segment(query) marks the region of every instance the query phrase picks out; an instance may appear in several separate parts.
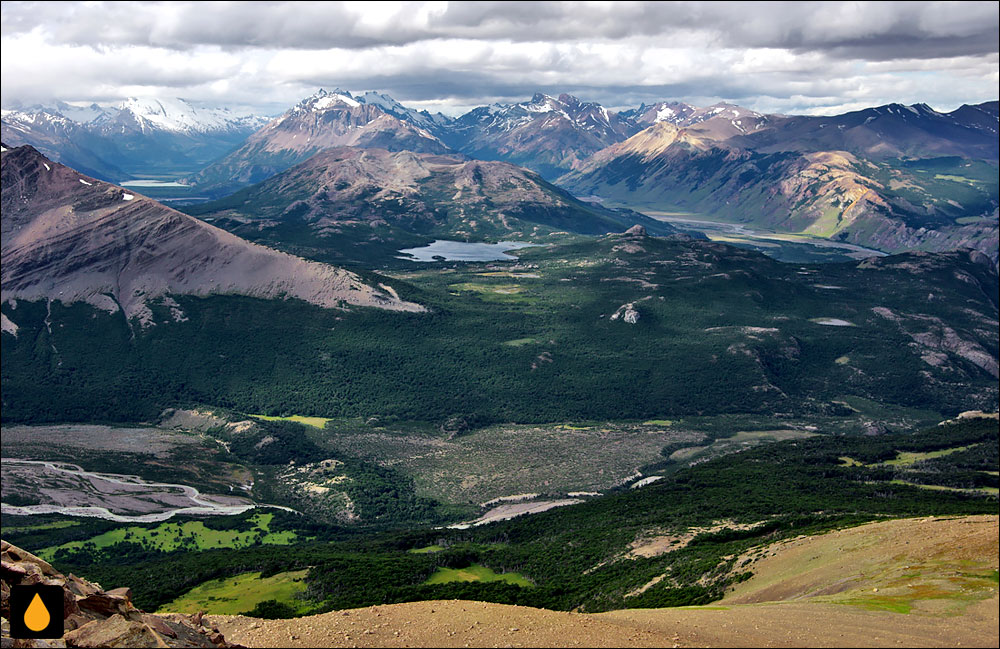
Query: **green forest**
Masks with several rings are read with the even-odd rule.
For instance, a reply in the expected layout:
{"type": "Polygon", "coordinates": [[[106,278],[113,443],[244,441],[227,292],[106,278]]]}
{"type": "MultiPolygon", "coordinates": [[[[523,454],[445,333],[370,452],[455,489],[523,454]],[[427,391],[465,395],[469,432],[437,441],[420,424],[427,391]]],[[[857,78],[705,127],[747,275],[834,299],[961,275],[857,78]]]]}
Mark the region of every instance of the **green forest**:
{"type": "MultiPolygon", "coordinates": [[[[686,468],[642,489],[621,491],[574,506],[466,530],[407,526],[379,531],[320,524],[306,516],[278,512],[270,524],[271,531],[294,530],[300,540],[289,546],[261,545],[240,549],[162,552],[125,542],[100,550],[92,548],[56,552],[54,566],[109,586],[129,583],[140,607],[154,609],[206,581],[251,571],[267,575],[308,568],[306,598],[311,612],[415,600],[465,598],[567,610],[599,611],[625,607],[653,607],[707,603],[721,597],[728,585],[748,577],[753,565],[734,565],[732,558],[749,549],[787,537],[816,533],[888,517],[997,514],[998,429],[994,419],[968,419],[911,434],[823,436],[772,443],[686,468]],[[624,559],[629,544],[649,529],[682,531],[707,527],[718,521],[731,521],[732,527],[700,533],[682,548],[657,557],[624,559]],[[440,567],[458,568],[484,565],[498,573],[518,573],[533,585],[521,586],[500,582],[423,584],[440,567]],[[902,477],[930,485],[964,484],[969,471],[983,474],[995,491],[931,490],[898,481],[902,477]],[[937,456],[905,465],[884,464],[902,453],[931,453],[937,456]],[[637,597],[624,596],[661,573],[670,577],[637,597]],[[441,551],[413,553],[432,544],[441,551]],[[145,575],[137,584],[134,574],[145,575]]],[[[36,551],[67,538],[67,529],[54,528],[18,530],[25,517],[10,517],[10,541],[36,551]]],[[[113,526],[107,522],[88,521],[68,529],[81,540],[113,526]]],[[[216,527],[249,525],[250,514],[205,523],[216,527]]],[[[265,606],[262,612],[280,616],[285,608],[265,606]]]]}

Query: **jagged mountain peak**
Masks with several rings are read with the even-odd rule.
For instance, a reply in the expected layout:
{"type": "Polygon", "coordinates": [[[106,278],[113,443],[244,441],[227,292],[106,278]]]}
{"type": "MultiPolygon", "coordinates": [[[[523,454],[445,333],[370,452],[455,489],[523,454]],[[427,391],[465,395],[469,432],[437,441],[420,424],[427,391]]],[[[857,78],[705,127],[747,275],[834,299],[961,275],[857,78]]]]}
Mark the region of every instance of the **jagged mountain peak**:
{"type": "Polygon", "coordinates": [[[339,88],[329,91],[321,88],[317,92],[301,101],[289,112],[294,113],[323,111],[332,108],[354,108],[359,106],[363,103],[354,98],[350,92],[339,88]]]}
{"type": "Polygon", "coordinates": [[[475,157],[504,160],[528,167],[549,178],[553,178],[574,167],[589,155],[609,145],[623,140],[638,130],[634,125],[595,102],[583,102],[571,95],[563,93],[556,97],[537,91],[529,101],[512,104],[494,104],[477,108],[454,120],[443,137],[450,146],[475,157]]]}
{"type": "Polygon", "coordinates": [[[417,110],[404,105],[387,94],[375,91],[367,91],[354,98],[362,103],[377,106],[387,113],[422,128],[426,129],[438,137],[441,129],[453,120],[439,112],[431,113],[426,110],[417,110]]]}
{"type": "MultiPolygon", "coordinates": [[[[321,89],[254,133],[237,149],[203,169],[188,180],[208,194],[217,197],[266,179],[305,160],[318,152],[332,147],[351,146],[366,148],[382,148],[393,151],[408,150],[429,153],[446,153],[450,149],[428,129],[416,122],[412,115],[395,115],[378,103],[370,103],[362,96],[356,97],[349,92],[338,88],[332,91],[321,89]]],[[[383,95],[386,104],[399,104],[383,95]]]]}

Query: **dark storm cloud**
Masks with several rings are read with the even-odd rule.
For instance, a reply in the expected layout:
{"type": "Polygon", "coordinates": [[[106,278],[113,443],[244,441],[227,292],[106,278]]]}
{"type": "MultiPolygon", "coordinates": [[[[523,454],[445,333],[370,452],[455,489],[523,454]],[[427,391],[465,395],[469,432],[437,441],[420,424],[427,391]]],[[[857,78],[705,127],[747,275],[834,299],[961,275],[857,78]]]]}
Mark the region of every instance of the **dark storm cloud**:
{"type": "Polygon", "coordinates": [[[59,42],[92,45],[147,45],[172,48],[208,45],[230,48],[259,47],[317,49],[398,45],[438,39],[461,38],[478,40],[537,41],[623,40],[639,36],[655,36],[713,47],[763,47],[826,52],[834,56],[873,59],[954,57],[995,52],[1000,34],[1000,11],[996,2],[952,3],[918,2],[860,3],[803,2],[791,3],[676,3],[480,2],[450,3],[445,7],[415,3],[373,5],[311,2],[276,2],[224,3],[202,2],[148,3],[97,2],[84,4],[41,2],[4,2],[3,29],[6,35],[42,29],[59,42]]]}

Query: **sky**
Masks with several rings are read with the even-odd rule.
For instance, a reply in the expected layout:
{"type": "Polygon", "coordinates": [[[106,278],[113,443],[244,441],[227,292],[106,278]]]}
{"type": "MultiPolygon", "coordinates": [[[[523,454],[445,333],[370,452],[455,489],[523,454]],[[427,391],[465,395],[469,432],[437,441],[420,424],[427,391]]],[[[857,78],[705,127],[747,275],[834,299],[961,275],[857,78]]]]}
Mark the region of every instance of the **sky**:
{"type": "Polygon", "coordinates": [[[320,88],[383,91],[407,105],[455,115],[484,104],[524,101],[536,92],[566,93],[616,109],[664,100],[686,101],[700,107],[727,100],[765,113],[834,114],[885,103],[926,103],[941,111],[998,98],[1000,81],[1000,3],[991,2],[390,2],[368,3],[264,2],[3,2],[0,64],[3,107],[60,101],[111,103],[131,96],[179,98],[275,115],[320,88]]]}

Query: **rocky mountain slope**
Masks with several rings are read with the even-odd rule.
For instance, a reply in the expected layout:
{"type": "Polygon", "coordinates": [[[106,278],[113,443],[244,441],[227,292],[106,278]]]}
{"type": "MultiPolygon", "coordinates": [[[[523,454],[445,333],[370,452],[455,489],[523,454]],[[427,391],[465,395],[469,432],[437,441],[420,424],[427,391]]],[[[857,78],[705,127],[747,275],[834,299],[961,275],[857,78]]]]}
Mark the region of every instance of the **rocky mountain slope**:
{"type": "Polygon", "coordinates": [[[884,107],[833,118],[757,118],[751,122],[723,113],[685,127],[664,118],[627,140],[600,151],[557,182],[578,195],[597,196],[614,204],[651,209],[694,212],[780,231],[827,237],[893,252],[915,249],[947,250],[962,246],[977,248],[997,261],[997,233],[996,120],[990,126],[990,104],[942,115],[921,107],[884,107]],[[917,154],[934,158],[904,160],[894,156],[917,154]],[[747,125],[754,126],[750,133],[739,132],[747,125]]]}
{"type": "Polygon", "coordinates": [[[426,130],[387,112],[377,103],[366,103],[355,98],[348,92],[339,89],[331,92],[321,90],[303,101],[250,136],[242,146],[190,178],[189,182],[211,195],[221,196],[247,185],[262,181],[307,159],[323,149],[342,146],[365,148],[381,148],[393,151],[412,151],[420,153],[444,153],[449,151],[447,146],[426,130]]]}
{"type": "Polygon", "coordinates": [[[190,212],[239,234],[280,244],[292,229],[300,242],[304,231],[312,234],[316,248],[335,249],[358,260],[359,248],[376,243],[394,252],[415,235],[467,240],[538,239],[557,231],[592,234],[622,231],[637,223],[660,235],[677,233],[671,226],[630,211],[617,211],[581,201],[526,170],[504,162],[482,162],[457,154],[446,155],[368,148],[341,147],[324,150],[304,162],[261,183],[213,203],[187,208],[190,212]]]}
{"type": "Polygon", "coordinates": [[[502,160],[529,168],[551,179],[576,166],[594,152],[626,138],[638,129],[630,123],[595,102],[583,102],[567,93],[555,98],[537,92],[530,101],[509,105],[495,104],[474,109],[450,123],[442,138],[455,149],[484,160],[502,160]]]}
{"type": "Polygon", "coordinates": [[[326,307],[363,305],[400,310],[421,309],[365,284],[356,275],[340,269],[307,261],[254,244],[141,196],[86,176],[46,158],[31,147],[25,146],[2,152],[2,230],[3,240],[2,299],[85,301],[111,311],[122,310],[128,318],[148,319],[148,301],[169,294],[207,294],[232,293],[266,298],[293,297],[326,307]]]}
{"type": "Polygon", "coordinates": [[[203,108],[181,99],[149,98],[130,98],[114,106],[76,106],[60,102],[52,106],[36,106],[24,109],[4,111],[0,133],[8,146],[31,145],[52,159],[104,180],[118,182],[139,175],[196,169],[225,154],[266,122],[262,117],[221,108],[203,108]]]}
{"type": "Polygon", "coordinates": [[[38,557],[4,541],[0,541],[2,599],[0,603],[0,613],[3,617],[3,647],[193,647],[220,648],[241,646],[227,642],[216,626],[203,624],[202,615],[156,615],[145,613],[131,604],[131,590],[127,586],[105,591],[98,585],[72,575],[66,576],[38,557]],[[64,589],[63,610],[49,613],[62,616],[65,633],[61,641],[10,639],[8,618],[12,615],[9,600],[12,586],[36,584],[59,586],[64,589]]]}

